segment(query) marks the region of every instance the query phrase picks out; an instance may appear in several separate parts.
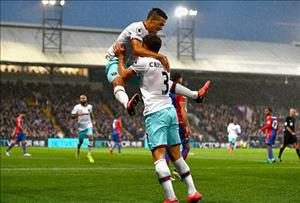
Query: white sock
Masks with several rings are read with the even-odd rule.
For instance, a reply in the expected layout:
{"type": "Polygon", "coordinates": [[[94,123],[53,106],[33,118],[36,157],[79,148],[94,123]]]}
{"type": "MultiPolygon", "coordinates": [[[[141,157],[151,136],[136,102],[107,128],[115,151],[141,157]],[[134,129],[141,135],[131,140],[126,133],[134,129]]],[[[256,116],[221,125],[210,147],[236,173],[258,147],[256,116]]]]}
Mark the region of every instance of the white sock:
{"type": "Polygon", "coordinates": [[[168,166],[165,160],[166,159],[162,159],[158,160],[154,163],[157,176],[160,182],[160,183],[164,190],[166,198],[169,200],[173,199],[176,197],[173,189],[172,183],[170,179],[171,174],[168,166]],[[165,181],[162,180],[166,179],[165,180],[165,181]]]}
{"type": "Polygon", "coordinates": [[[192,99],[197,99],[198,97],[198,91],[193,91],[187,88],[182,85],[177,83],[175,87],[175,93],[180,95],[185,96],[192,99]]]}
{"type": "Polygon", "coordinates": [[[91,153],[93,146],[93,141],[89,141],[88,148],[88,154],[91,155],[91,153]]]}
{"type": "Polygon", "coordinates": [[[114,88],[114,93],[115,97],[120,103],[124,105],[125,108],[127,108],[127,104],[129,100],[129,99],[124,87],[122,86],[117,86],[115,87],[114,88]]]}
{"type": "Polygon", "coordinates": [[[185,183],[187,187],[188,193],[189,196],[195,194],[197,191],[194,185],[194,183],[192,177],[190,173],[190,169],[188,165],[187,165],[185,161],[182,157],[180,158],[174,162],[173,163],[177,171],[181,176],[186,176],[181,178],[185,183]]]}

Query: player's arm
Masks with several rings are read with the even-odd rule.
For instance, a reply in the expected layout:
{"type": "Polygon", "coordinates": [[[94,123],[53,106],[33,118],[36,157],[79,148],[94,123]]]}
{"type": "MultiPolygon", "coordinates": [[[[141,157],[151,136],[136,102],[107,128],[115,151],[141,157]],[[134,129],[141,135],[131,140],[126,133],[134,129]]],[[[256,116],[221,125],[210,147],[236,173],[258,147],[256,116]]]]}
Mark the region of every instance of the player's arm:
{"type": "Polygon", "coordinates": [[[288,130],[292,135],[296,135],[297,134],[293,131],[292,130],[288,125],[286,128],[287,132],[288,130]]]}
{"type": "Polygon", "coordinates": [[[25,132],[25,128],[23,122],[23,118],[20,122],[19,129],[20,127],[21,131],[25,132]]]}
{"type": "Polygon", "coordinates": [[[149,50],[148,50],[142,46],[142,42],[140,40],[136,39],[132,39],[131,42],[132,49],[134,54],[141,57],[149,57],[154,58],[160,61],[164,67],[165,70],[169,72],[169,62],[166,56],[162,55],[163,54],[153,52],[149,50]]]}
{"type": "Polygon", "coordinates": [[[82,112],[78,113],[78,110],[76,105],[71,112],[71,118],[74,119],[78,118],[78,117],[83,115],[83,113],[82,112]]]}
{"type": "Polygon", "coordinates": [[[136,73],[130,68],[125,69],[125,48],[120,44],[116,44],[114,47],[114,51],[116,55],[117,56],[119,61],[118,66],[118,71],[124,81],[125,81],[130,78],[136,75],[136,73]]]}
{"type": "Polygon", "coordinates": [[[90,116],[93,126],[95,127],[96,124],[95,117],[92,111],[90,112],[90,116]]]}
{"type": "Polygon", "coordinates": [[[187,107],[186,103],[186,99],[182,98],[181,100],[180,98],[179,104],[182,117],[183,123],[185,127],[185,137],[189,137],[190,132],[190,128],[188,120],[188,115],[186,105],[187,107]]]}
{"type": "Polygon", "coordinates": [[[269,117],[268,116],[266,124],[260,129],[259,128],[259,133],[260,133],[265,130],[271,127],[272,123],[272,119],[273,118],[269,117]]]}

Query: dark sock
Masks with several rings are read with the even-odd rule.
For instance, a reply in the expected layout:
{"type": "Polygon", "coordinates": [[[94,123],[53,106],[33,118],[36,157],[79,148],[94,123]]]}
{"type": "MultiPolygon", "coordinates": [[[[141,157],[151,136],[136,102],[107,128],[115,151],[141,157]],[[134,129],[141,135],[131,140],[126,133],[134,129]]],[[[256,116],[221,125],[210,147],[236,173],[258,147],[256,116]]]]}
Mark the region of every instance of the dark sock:
{"type": "Polygon", "coordinates": [[[77,152],[78,156],[80,152],[80,148],[82,144],[82,142],[79,142],[77,146],[77,152]]]}
{"type": "Polygon", "coordinates": [[[296,152],[300,160],[300,149],[298,149],[300,148],[296,149],[296,152]]]}
{"type": "Polygon", "coordinates": [[[282,154],[285,148],[286,147],[281,147],[280,149],[278,158],[281,159],[282,154]]]}

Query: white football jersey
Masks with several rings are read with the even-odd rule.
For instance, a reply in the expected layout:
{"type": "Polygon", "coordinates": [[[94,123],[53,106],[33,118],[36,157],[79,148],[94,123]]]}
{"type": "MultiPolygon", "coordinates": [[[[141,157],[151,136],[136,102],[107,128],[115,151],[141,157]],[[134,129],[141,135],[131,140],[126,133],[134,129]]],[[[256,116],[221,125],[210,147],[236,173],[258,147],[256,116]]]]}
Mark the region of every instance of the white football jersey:
{"type": "Polygon", "coordinates": [[[131,41],[132,39],[136,39],[140,41],[143,41],[143,38],[149,33],[147,29],[145,27],[143,22],[134,22],[125,28],[118,37],[117,41],[108,49],[108,55],[110,59],[112,59],[116,57],[113,50],[113,46],[117,43],[123,44],[124,45],[126,49],[126,53],[125,60],[127,66],[129,66],[133,64],[133,62],[138,58],[132,52],[131,41]]]}
{"type": "Polygon", "coordinates": [[[78,116],[77,125],[77,130],[80,131],[84,130],[88,128],[92,128],[93,126],[90,115],[92,111],[92,105],[89,104],[85,106],[80,105],[82,104],[79,104],[75,105],[71,113],[74,114],[84,113],[83,114],[82,116],[78,116]]]}
{"type": "Polygon", "coordinates": [[[161,62],[153,58],[147,57],[139,57],[137,60],[130,68],[135,71],[140,78],[140,88],[142,95],[144,103],[145,108],[144,109],[144,116],[161,110],[165,108],[173,107],[171,99],[169,96],[170,83],[169,79],[171,74],[165,71],[161,62]]]}
{"type": "Polygon", "coordinates": [[[232,123],[230,123],[227,128],[228,136],[228,137],[235,138],[237,137],[240,132],[241,134],[241,129],[240,125],[232,123]]]}

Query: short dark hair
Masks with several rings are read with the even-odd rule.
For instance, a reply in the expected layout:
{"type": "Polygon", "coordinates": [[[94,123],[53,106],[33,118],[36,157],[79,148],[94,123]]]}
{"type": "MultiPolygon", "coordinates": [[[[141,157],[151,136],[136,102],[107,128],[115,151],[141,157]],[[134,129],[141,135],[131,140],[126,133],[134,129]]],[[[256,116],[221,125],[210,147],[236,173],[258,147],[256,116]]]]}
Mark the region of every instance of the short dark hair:
{"type": "Polygon", "coordinates": [[[171,79],[172,81],[177,83],[178,82],[180,78],[182,78],[181,74],[178,72],[176,72],[171,75],[171,79]]]}
{"type": "Polygon", "coordinates": [[[148,34],[150,35],[146,35],[143,39],[143,43],[147,46],[147,48],[150,50],[154,52],[158,53],[161,47],[162,42],[160,38],[160,37],[156,36],[158,35],[148,34]]]}
{"type": "Polygon", "coordinates": [[[154,17],[154,18],[158,16],[159,16],[165,19],[166,21],[168,18],[168,17],[164,11],[158,8],[153,8],[148,12],[147,19],[148,19],[152,17],[154,17]]]}
{"type": "Polygon", "coordinates": [[[26,114],[27,112],[27,110],[22,110],[21,109],[20,114],[26,114]]]}
{"type": "Polygon", "coordinates": [[[273,111],[271,107],[267,107],[266,109],[270,112],[272,113],[273,111]]]}

